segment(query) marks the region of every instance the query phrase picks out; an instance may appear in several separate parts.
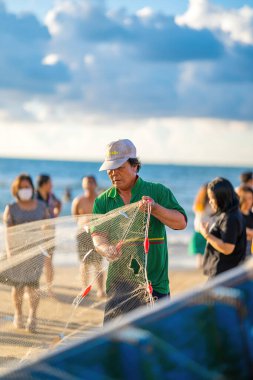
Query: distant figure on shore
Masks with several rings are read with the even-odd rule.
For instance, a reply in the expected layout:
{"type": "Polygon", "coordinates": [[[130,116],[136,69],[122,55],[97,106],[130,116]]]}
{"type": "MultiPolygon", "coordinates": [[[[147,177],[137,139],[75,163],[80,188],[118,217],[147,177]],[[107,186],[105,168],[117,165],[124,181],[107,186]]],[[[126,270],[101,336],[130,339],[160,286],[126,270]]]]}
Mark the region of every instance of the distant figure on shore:
{"type": "MultiPolygon", "coordinates": [[[[92,255],[92,248],[95,251],[92,240],[90,236],[87,232],[83,231],[84,218],[78,218],[78,224],[82,232],[78,233],[77,238],[77,246],[80,262],[80,269],[82,285],[85,288],[89,283],[90,278],[89,273],[91,265],[100,266],[102,262],[102,258],[97,262],[94,261],[94,255],[92,255]],[[91,251],[87,258],[84,256],[90,251],[91,251]]],[[[93,214],[92,213],[94,202],[97,196],[97,182],[95,177],[91,175],[85,176],[82,180],[82,186],[84,194],[80,196],[75,198],[72,203],[72,215],[77,216],[93,214]]],[[[102,298],[105,294],[104,287],[103,283],[104,279],[101,274],[96,281],[97,291],[97,296],[102,298]]],[[[98,255],[95,256],[98,258],[98,255]]]]}
{"type": "Polygon", "coordinates": [[[199,190],[194,201],[193,210],[195,214],[194,225],[194,229],[195,231],[192,237],[188,248],[190,255],[196,255],[196,264],[197,268],[201,268],[203,264],[203,257],[205,250],[206,245],[206,241],[199,231],[200,227],[200,223],[209,223],[210,226],[214,220],[213,212],[209,204],[207,192],[207,184],[204,184],[199,190]]]}
{"type": "Polygon", "coordinates": [[[246,253],[247,259],[249,256],[250,258],[253,251],[253,214],[252,210],[253,206],[253,190],[251,187],[247,186],[244,185],[239,188],[240,204],[240,209],[243,215],[245,222],[246,226],[247,240],[247,244],[246,253]]]}
{"type": "MultiPolygon", "coordinates": [[[[16,202],[6,206],[3,217],[4,224],[7,226],[6,247],[8,257],[25,254],[25,249],[32,249],[32,243],[29,244],[29,236],[24,235],[20,238],[20,234],[16,235],[10,232],[10,227],[19,225],[25,223],[46,219],[50,217],[46,205],[42,202],[34,198],[34,186],[31,177],[26,174],[21,174],[12,182],[12,195],[16,198],[16,202]]],[[[11,275],[12,295],[15,311],[13,324],[17,328],[25,328],[30,332],[36,332],[36,315],[39,302],[39,281],[42,273],[44,258],[40,254],[27,259],[12,268],[11,275]],[[22,310],[22,305],[25,287],[26,287],[29,299],[29,314],[26,326],[24,324],[22,310]]]]}
{"type": "MultiPolygon", "coordinates": [[[[40,174],[37,179],[37,187],[36,198],[41,201],[44,202],[48,209],[51,218],[55,218],[60,214],[62,205],[60,200],[52,193],[53,187],[52,181],[49,175],[45,174],[40,174]]],[[[51,247],[48,251],[49,256],[45,258],[45,274],[47,286],[47,291],[49,296],[54,296],[52,289],[53,280],[54,276],[54,272],[52,260],[55,247],[51,247]]]]}
{"type": "Polygon", "coordinates": [[[72,194],[71,189],[70,187],[66,187],[65,192],[64,190],[63,199],[62,197],[63,202],[67,203],[72,201],[72,194]]]}
{"type": "Polygon", "coordinates": [[[243,172],[240,176],[241,185],[244,185],[252,188],[253,190],[253,171],[248,171],[250,172],[243,172]]]}
{"type": "Polygon", "coordinates": [[[245,260],[246,254],[246,229],[242,214],[239,209],[239,201],[232,185],[228,180],[220,177],[218,177],[211,181],[208,185],[207,191],[210,204],[217,218],[213,225],[211,227],[205,222],[200,223],[200,232],[207,241],[203,264],[204,274],[211,278],[220,274],[237,266],[245,260]]]}

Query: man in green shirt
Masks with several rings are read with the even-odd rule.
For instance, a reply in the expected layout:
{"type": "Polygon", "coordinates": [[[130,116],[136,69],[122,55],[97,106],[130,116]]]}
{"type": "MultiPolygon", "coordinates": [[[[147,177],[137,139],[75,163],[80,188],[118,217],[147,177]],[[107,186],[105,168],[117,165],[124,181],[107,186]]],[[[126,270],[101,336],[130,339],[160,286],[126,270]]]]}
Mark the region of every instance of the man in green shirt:
{"type": "MultiPolygon", "coordinates": [[[[112,183],[112,187],[98,196],[95,201],[93,209],[93,213],[98,214],[103,214],[125,205],[139,201],[140,207],[144,209],[147,203],[151,204],[151,214],[149,232],[150,247],[148,255],[147,273],[153,289],[153,296],[159,299],[169,295],[168,260],[167,240],[165,226],[169,227],[176,230],[181,230],[185,228],[187,224],[187,218],[184,210],[178,203],[172,192],[162,184],[154,183],[145,181],[137,175],[141,165],[136,153],[136,149],[133,143],[127,139],[123,139],[111,143],[107,146],[106,157],[104,162],[99,171],[107,169],[107,173],[112,183]]],[[[109,262],[119,259],[119,251],[116,249],[108,249],[107,244],[101,244],[100,236],[94,236],[93,241],[98,253],[108,258],[109,262]]],[[[111,291],[110,290],[107,283],[107,292],[111,291]]],[[[135,308],[131,304],[129,309],[135,308]]],[[[110,310],[110,305],[105,308],[110,310]]],[[[116,302],[111,302],[114,306],[116,302]]],[[[108,278],[110,271],[109,266],[108,278]]]]}

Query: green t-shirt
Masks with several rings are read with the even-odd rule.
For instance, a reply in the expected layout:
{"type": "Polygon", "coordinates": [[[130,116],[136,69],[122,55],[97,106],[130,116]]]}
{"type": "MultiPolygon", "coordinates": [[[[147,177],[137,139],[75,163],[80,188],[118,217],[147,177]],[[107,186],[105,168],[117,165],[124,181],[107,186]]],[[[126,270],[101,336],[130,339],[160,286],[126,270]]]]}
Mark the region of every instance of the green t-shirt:
{"type": "MultiPolygon", "coordinates": [[[[158,219],[151,215],[150,221],[149,232],[150,247],[148,255],[148,264],[147,266],[148,278],[151,283],[154,290],[162,294],[167,294],[169,291],[168,266],[168,254],[166,232],[165,226],[158,219]]],[[[141,200],[142,196],[150,196],[155,202],[168,209],[172,209],[177,210],[186,217],[186,214],[184,210],[179,204],[171,191],[162,184],[155,183],[144,181],[139,176],[132,190],[132,197],[130,203],[133,203],[141,200]]],[[[116,187],[111,187],[111,188],[99,195],[95,201],[93,209],[93,213],[98,214],[104,214],[117,208],[124,206],[124,202],[118,193],[116,187]]],[[[108,277],[110,272],[110,266],[109,270],[108,277]]]]}

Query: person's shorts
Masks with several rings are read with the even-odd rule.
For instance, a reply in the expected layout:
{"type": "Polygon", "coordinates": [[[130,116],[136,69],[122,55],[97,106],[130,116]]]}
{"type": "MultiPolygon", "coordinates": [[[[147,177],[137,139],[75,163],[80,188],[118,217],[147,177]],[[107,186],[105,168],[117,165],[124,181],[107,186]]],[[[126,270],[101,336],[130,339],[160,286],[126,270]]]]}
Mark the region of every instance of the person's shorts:
{"type": "Polygon", "coordinates": [[[194,233],[191,239],[188,247],[188,251],[190,255],[202,254],[203,255],[205,251],[206,243],[206,239],[198,232],[194,232],[194,233]]]}
{"type": "MultiPolygon", "coordinates": [[[[107,293],[108,299],[105,306],[104,323],[106,323],[110,321],[142,306],[147,305],[148,301],[145,298],[143,293],[136,292],[130,283],[125,282],[121,284],[117,284],[117,287],[111,286],[115,290],[111,291],[109,290],[107,293]],[[121,291],[118,291],[117,288],[121,289],[121,291]]],[[[153,291],[152,295],[155,301],[157,301],[165,298],[170,299],[170,293],[164,294],[158,293],[160,292],[153,291]]]]}
{"type": "Polygon", "coordinates": [[[20,263],[0,273],[0,283],[10,286],[15,286],[13,287],[21,288],[27,286],[35,288],[39,287],[40,276],[41,278],[44,262],[44,256],[41,254],[37,255],[37,256],[27,259],[20,263]]]}

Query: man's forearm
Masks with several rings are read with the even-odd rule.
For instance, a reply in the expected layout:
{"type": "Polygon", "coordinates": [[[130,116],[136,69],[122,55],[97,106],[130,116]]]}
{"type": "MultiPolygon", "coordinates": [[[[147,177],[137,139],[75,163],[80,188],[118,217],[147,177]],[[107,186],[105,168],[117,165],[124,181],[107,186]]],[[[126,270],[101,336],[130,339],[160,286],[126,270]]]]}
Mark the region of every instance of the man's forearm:
{"type": "Polygon", "coordinates": [[[171,209],[167,209],[160,205],[156,203],[152,206],[152,210],[151,214],[167,226],[173,229],[181,230],[185,228],[186,228],[187,223],[186,222],[185,216],[183,214],[176,210],[171,209]]]}

